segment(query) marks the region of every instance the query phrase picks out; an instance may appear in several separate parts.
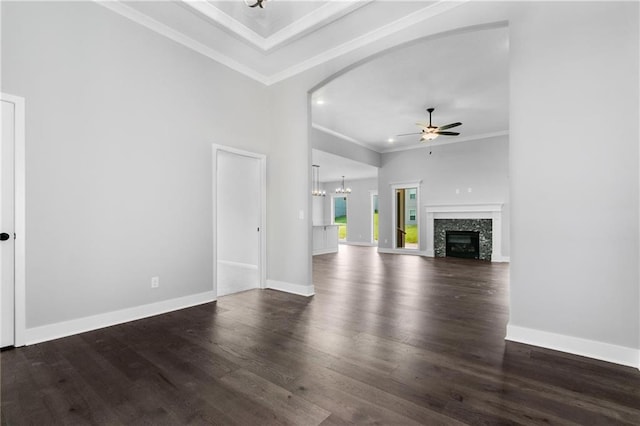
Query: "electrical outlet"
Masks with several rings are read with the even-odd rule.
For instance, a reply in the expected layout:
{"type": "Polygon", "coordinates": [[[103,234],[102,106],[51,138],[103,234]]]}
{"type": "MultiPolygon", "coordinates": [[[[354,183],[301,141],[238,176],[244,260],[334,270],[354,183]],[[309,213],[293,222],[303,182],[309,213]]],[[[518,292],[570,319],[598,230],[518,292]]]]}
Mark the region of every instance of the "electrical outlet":
{"type": "Polygon", "coordinates": [[[156,276],[151,278],[151,288],[158,288],[159,286],[159,277],[156,276]]]}

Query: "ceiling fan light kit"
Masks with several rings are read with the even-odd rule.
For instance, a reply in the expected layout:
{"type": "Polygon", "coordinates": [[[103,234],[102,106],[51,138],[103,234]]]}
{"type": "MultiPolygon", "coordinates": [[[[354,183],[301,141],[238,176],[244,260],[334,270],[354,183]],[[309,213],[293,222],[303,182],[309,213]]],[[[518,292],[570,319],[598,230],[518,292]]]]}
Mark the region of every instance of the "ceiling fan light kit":
{"type": "Polygon", "coordinates": [[[445,130],[459,126],[463,123],[457,122],[441,126],[436,126],[432,125],[432,114],[435,109],[433,108],[428,108],[427,111],[429,115],[429,123],[416,122],[416,125],[421,128],[421,131],[416,133],[409,133],[397,135],[398,136],[416,135],[420,135],[419,142],[427,142],[436,139],[439,135],[450,136],[457,136],[461,134],[457,132],[445,131],[445,130]]]}

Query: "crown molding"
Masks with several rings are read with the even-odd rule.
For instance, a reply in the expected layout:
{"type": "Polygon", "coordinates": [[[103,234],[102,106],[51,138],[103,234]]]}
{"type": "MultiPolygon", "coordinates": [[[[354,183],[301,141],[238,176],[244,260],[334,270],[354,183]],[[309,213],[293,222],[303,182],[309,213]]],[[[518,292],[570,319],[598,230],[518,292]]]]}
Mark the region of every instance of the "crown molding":
{"type": "Polygon", "coordinates": [[[448,145],[457,143],[487,139],[495,137],[504,136],[509,136],[509,130],[504,130],[502,131],[492,132],[469,136],[452,139],[443,140],[435,142],[426,143],[422,143],[415,145],[387,149],[379,152],[382,154],[409,150],[422,149],[434,146],[448,145]]]}
{"type": "Polygon", "coordinates": [[[271,85],[287,79],[314,67],[346,54],[419,23],[423,21],[444,13],[472,0],[450,1],[442,0],[437,2],[383,26],[335,47],[327,50],[311,58],[280,72],[274,74],[268,77],[267,85],[271,85]]]}
{"type": "Polygon", "coordinates": [[[344,140],[350,142],[368,149],[378,153],[380,152],[370,146],[370,145],[333,130],[315,123],[311,123],[311,127],[318,130],[344,140]]]}
{"type": "Polygon", "coordinates": [[[222,11],[207,1],[197,0],[180,0],[186,5],[199,12],[203,15],[231,31],[260,49],[265,50],[264,45],[266,43],[266,39],[232,17],[222,11]]]}
{"type": "MultiPolygon", "coordinates": [[[[259,82],[268,86],[280,82],[338,57],[344,55],[390,35],[469,2],[471,0],[449,1],[443,0],[425,7],[406,16],[323,52],[286,69],[268,76],[240,63],[228,56],[223,54],[160,22],[116,0],[110,1],[92,0],[97,4],[110,10],[207,57],[259,82]]],[[[346,3],[339,0],[332,0],[330,4],[346,3]]],[[[287,30],[291,33],[298,31],[294,27],[287,30]]],[[[286,30],[280,37],[281,38],[288,37],[286,30]]],[[[349,1],[350,8],[355,6],[351,3],[359,3],[349,1]]],[[[239,25],[247,29],[237,21],[233,20],[239,25]]],[[[274,38],[274,44],[280,39],[274,38]]]]}
{"type": "Polygon", "coordinates": [[[350,12],[363,6],[373,0],[330,0],[319,8],[286,26],[268,37],[264,37],[260,35],[207,1],[197,0],[180,0],[186,5],[196,10],[205,16],[226,28],[264,52],[269,51],[302,36],[313,29],[326,24],[345,15],[350,12]]]}
{"type": "Polygon", "coordinates": [[[116,0],[112,1],[104,1],[94,0],[94,3],[106,8],[122,16],[178,43],[215,61],[220,63],[246,76],[266,85],[268,84],[268,78],[264,75],[207,46],[197,41],[182,33],[177,31],[158,21],[116,0]]]}

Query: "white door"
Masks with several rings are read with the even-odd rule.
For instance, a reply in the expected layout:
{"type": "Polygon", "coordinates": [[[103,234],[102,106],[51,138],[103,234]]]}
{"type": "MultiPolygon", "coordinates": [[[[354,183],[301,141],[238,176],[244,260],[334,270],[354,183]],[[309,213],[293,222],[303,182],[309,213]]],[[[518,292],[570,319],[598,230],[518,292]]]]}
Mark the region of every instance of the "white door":
{"type": "Polygon", "coordinates": [[[217,244],[217,295],[220,296],[260,287],[261,179],[261,159],[225,151],[219,150],[217,156],[216,202],[217,210],[216,240],[217,244]]]}
{"type": "Polygon", "coordinates": [[[14,155],[15,129],[15,104],[1,100],[2,111],[1,116],[0,169],[0,276],[1,280],[0,303],[1,314],[0,323],[0,348],[15,345],[15,300],[14,259],[15,255],[14,232],[14,155]]]}

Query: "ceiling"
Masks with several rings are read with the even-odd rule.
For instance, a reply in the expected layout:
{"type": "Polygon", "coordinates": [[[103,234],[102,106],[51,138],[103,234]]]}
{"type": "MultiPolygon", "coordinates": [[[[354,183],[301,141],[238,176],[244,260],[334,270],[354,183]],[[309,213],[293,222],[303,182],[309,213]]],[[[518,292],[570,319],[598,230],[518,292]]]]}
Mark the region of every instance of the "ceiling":
{"type": "MultiPolygon", "coordinates": [[[[476,141],[491,135],[506,134],[508,130],[508,31],[503,27],[426,39],[381,55],[347,72],[316,91],[312,98],[312,125],[334,136],[363,145],[379,153],[421,147],[418,135],[401,137],[395,135],[419,131],[415,122],[427,120],[426,108],[434,106],[433,124],[441,125],[460,120],[464,125],[454,129],[462,134],[457,137],[440,137],[431,144],[440,144],[449,141],[476,141]]],[[[265,0],[264,9],[247,7],[244,0],[119,1],[97,3],[179,43],[266,85],[273,84],[338,57],[349,53],[415,25],[424,25],[429,19],[463,5],[466,1],[390,0],[265,0]]],[[[323,181],[339,179],[340,175],[371,177],[371,170],[365,172],[335,156],[323,156],[321,165],[323,181]],[[352,171],[334,172],[331,164],[343,168],[350,165],[352,171]]]]}
{"type": "Polygon", "coordinates": [[[460,132],[461,136],[440,136],[434,142],[472,141],[493,135],[506,133],[508,125],[508,30],[504,26],[422,41],[390,52],[374,59],[338,77],[312,94],[312,120],[315,127],[381,152],[420,147],[419,135],[397,137],[405,133],[419,132],[416,121],[428,122],[427,108],[434,107],[433,124],[437,126],[462,121],[462,126],[450,130],[460,132]]]}
{"type": "Polygon", "coordinates": [[[370,165],[355,161],[316,149],[312,149],[312,164],[319,165],[319,180],[321,183],[341,181],[343,175],[347,184],[352,180],[372,178],[377,178],[378,174],[378,168],[370,165]]]}

